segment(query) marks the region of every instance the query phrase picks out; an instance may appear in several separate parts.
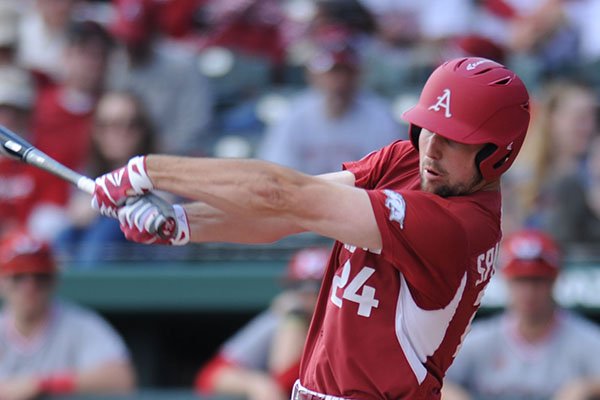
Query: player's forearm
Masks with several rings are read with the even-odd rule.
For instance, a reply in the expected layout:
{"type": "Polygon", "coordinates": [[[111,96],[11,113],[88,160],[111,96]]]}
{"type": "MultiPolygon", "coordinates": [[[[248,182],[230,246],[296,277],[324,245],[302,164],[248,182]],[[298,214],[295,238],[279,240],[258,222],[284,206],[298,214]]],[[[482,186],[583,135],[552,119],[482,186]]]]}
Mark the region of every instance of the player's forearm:
{"type": "Polygon", "coordinates": [[[289,235],[302,232],[304,230],[289,221],[279,218],[267,218],[259,219],[229,214],[201,202],[184,204],[190,228],[191,241],[198,243],[205,242],[261,243],[271,243],[289,235]]]}
{"type": "Polygon", "coordinates": [[[109,363],[94,369],[77,374],[75,379],[76,391],[80,393],[129,393],[135,389],[135,375],[130,364],[118,361],[109,363]]]}
{"type": "Polygon", "coordinates": [[[147,172],[155,188],[166,191],[191,199],[201,201],[213,207],[234,215],[264,217],[271,215],[281,215],[294,208],[294,192],[308,180],[308,176],[286,168],[258,160],[191,158],[156,155],[149,155],[146,161],[147,172]]]}

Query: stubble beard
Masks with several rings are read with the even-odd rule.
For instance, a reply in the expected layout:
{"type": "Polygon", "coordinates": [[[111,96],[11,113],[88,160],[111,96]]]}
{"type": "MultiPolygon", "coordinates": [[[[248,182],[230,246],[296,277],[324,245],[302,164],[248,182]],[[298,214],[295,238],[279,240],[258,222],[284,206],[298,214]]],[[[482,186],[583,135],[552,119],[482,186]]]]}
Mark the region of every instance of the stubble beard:
{"type": "Polygon", "coordinates": [[[443,184],[438,186],[432,187],[428,187],[424,177],[421,175],[421,190],[432,193],[445,198],[453,196],[460,196],[469,194],[473,192],[475,187],[479,185],[483,180],[481,173],[477,170],[477,174],[473,177],[471,181],[467,183],[462,183],[451,185],[447,184],[443,184]]]}

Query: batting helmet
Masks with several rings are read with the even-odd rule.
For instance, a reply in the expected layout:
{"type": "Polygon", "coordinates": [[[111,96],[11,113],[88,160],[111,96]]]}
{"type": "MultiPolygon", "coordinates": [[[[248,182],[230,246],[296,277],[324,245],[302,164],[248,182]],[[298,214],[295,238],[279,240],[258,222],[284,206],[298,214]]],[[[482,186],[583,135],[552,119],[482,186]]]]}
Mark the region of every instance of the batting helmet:
{"type": "Polygon", "coordinates": [[[477,167],[486,181],[493,181],[506,171],[514,161],[523,143],[530,119],[529,104],[529,97],[526,87],[516,74],[501,64],[488,59],[471,57],[455,59],[445,63],[435,70],[426,82],[417,105],[405,112],[402,117],[409,123],[409,135],[412,143],[418,151],[418,138],[422,128],[454,141],[466,144],[486,144],[476,158],[477,167]]]}
{"type": "Polygon", "coordinates": [[[514,233],[506,238],[503,242],[499,260],[501,269],[506,278],[529,277],[539,277],[553,279],[557,277],[560,267],[561,261],[560,250],[556,242],[548,235],[538,230],[532,229],[525,229],[514,233]]]}

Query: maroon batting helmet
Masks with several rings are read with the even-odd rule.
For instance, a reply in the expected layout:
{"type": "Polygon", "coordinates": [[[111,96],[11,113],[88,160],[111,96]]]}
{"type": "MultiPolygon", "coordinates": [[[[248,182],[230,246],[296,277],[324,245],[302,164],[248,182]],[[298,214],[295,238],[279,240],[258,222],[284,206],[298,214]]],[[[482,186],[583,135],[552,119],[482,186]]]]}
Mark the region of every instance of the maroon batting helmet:
{"type": "Polygon", "coordinates": [[[514,161],[523,143],[530,119],[529,104],[529,97],[526,87],[518,76],[503,65],[488,59],[471,57],[449,60],[435,70],[427,81],[422,91],[418,104],[403,114],[403,118],[409,123],[409,135],[414,146],[418,149],[418,139],[420,131],[424,128],[448,139],[465,144],[486,144],[476,158],[477,167],[486,181],[493,181],[506,171],[514,161]]]}

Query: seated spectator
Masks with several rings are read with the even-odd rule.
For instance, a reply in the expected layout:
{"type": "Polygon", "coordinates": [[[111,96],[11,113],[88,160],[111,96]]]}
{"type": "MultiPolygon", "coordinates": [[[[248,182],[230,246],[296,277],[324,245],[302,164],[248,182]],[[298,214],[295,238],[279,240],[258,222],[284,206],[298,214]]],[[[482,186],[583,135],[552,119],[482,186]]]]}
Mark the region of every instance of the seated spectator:
{"type": "Polygon", "coordinates": [[[111,27],[111,31],[121,46],[113,59],[107,83],[112,90],[130,90],[139,96],[149,113],[157,132],[157,147],[162,152],[178,154],[208,154],[208,147],[204,141],[211,120],[213,100],[207,80],[200,74],[194,53],[176,50],[171,46],[158,46],[155,40],[157,23],[149,3],[136,0],[117,0],[116,5],[116,18],[111,27]],[[132,8],[138,12],[132,13],[132,8]]]}
{"type": "Polygon", "coordinates": [[[257,316],[231,338],[226,341],[216,355],[204,365],[198,373],[195,384],[196,392],[204,394],[219,394],[242,395],[251,400],[285,400],[289,398],[293,385],[299,374],[300,360],[313,311],[316,303],[319,286],[327,263],[329,252],[323,248],[307,248],[296,253],[289,264],[286,282],[289,287],[274,300],[270,308],[257,316]]]}
{"type": "MultiPolygon", "coordinates": [[[[52,185],[53,180],[50,174],[16,160],[5,157],[0,157],[0,235],[16,229],[24,229],[34,233],[39,238],[47,238],[63,226],[64,212],[62,204],[66,201],[65,194],[52,185]]],[[[0,71],[0,124],[30,140],[30,129],[31,113],[35,95],[31,75],[24,70],[9,66],[1,66],[0,71]]]]}
{"type": "MultiPolygon", "coordinates": [[[[89,21],[72,23],[68,32],[68,44],[63,57],[63,78],[61,84],[44,87],[39,93],[34,111],[32,128],[34,145],[47,154],[63,164],[75,170],[81,170],[89,156],[90,132],[94,110],[98,99],[102,92],[108,58],[112,43],[109,35],[99,24],[89,21]]],[[[54,185],[65,193],[65,205],[71,188],[62,179],[51,177],[54,185]]]]}
{"type": "Polygon", "coordinates": [[[509,302],[506,311],[500,315],[474,324],[454,362],[447,372],[443,393],[443,400],[485,399],[490,400],[540,400],[544,399],[565,400],[584,400],[600,395],[600,329],[593,324],[557,306],[553,297],[553,288],[561,266],[560,254],[556,243],[548,236],[540,231],[524,230],[507,237],[502,246],[500,257],[503,274],[507,281],[509,302]]]}
{"type": "Polygon", "coordinates": [[[47,246],[21,233],[14,233],[0,241],[0,283],[4,302],[0,317],[0,399],[32,400],[45,393],[58,396],[75,393],[112,394],[132,392],[134,386],[134,373],[127,350],[121,338],[101,317],[89,310],[73,305],[54,300],[53,294],[58,280],[57,267],[47,246]]]}
{"type": "Polygon", "coordinates": [[[62,76],[63,68],[63,54],[69,42],[68,35],[69,25],[72,21],[72,16],[77,0],[33,0],[26,9],[21,24],[19,37],[18,56],[19,64],[33,72],[39,79],[40,83],[60,82],[62,76]]]}
{"type": "Polygon", "coordinates": [[[16,66],[16,59],[18,44],[20,17],[17,1],[13,0],[4,0],[0,2],[0,66],[16,66]]]}
{"type": "Polygon", "coordinates": [[[543,227],[567,249],[579,252],[580,256],[588,253],[588,257],[594,254],[600,241],[600,137],[596,135],[589,145],[587,163],[587,176],[584,177],[576,172],[559,179],[553,188],[552,203],[549,207],[547,222],[543,227]]]}
{"type": "Polygon", "coordinates": [[[361,158],[366,154],[402,137],[399,128],[391,116],[391,107],[383,100],[359,88],[361,72],[358,54],[345,42],[324,46],[318,50],[306,65],[311,87],[294,99],[289,108],[289,113],[273,124],[267,132],[258,150],[258,158],[282,164],[309,174],[319,174],[338,169],[342,162],[361,158]]]}
{"type": "MultiPolygon", "coordinates": [[[[91,132],[92,138],[91,156],[85,173],[89,176],[98,176],[118,167],[135,155],[152,153],[153,149],[154,133],[151,123],[139,99],[133,94],[126,92],[108,92],[103,95],[98,104],[91,132]]],[[[72,198],[68,210],[71,226],[59,236],[55,244],[64,256],[82,266],[90,266],[105,258],[105,252],[108,245],[126,243],[117,220],[103,217],[89,206],[90,198],[86,193],[77,192],[72,198]]]]}
{"type": "Polygon", "coordinates": [[[553,195],[557,182],[567,176],[574,175],[587,179],[586,160],[591,138],[597,134],[598,128],[596,117],[597,109],[596,95],[591,88],[584,84],[573,81],[551,81],[540,94],[538,102],[533,104],[533,116],[523,150],[517,159],[515,165],[504,181],[503,196],[503,205],[505,209],[503,221],[504,227],[507,232],[523,226],[545,228],[548,223],[548,214],[554,200],[553,195]]]}

